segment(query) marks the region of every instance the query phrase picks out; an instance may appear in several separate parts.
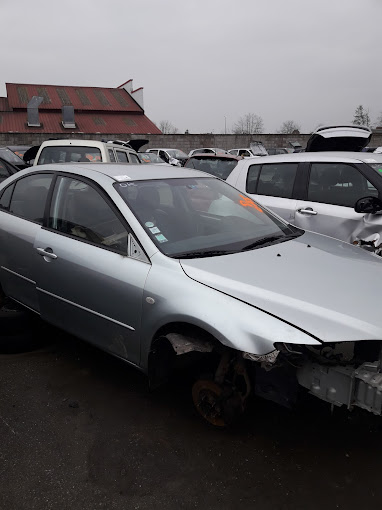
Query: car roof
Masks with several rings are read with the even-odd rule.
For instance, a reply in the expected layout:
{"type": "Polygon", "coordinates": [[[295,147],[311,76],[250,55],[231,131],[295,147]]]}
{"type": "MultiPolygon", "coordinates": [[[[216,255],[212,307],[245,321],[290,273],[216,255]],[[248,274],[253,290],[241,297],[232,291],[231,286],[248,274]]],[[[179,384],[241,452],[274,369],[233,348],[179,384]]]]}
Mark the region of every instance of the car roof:
{"type": "Polygon", "coordinates": [[[68,146],[72,145],[74,146],[97,147],[102,147],[104,146],[109,147],[113,147],[121,149],[125,149],[135,152],[131,147],[122,145],[117,143],[105,142],[97,140],[72,139],[71,139],[57,139],[53,140],[47,140],[43,142],[44,147],[49,146],[68,146]]]}
{"type": "Polygon", "coordinates": [[[175,150],[180,151],[180,149],[172,148],[165,148],[161,147],[159,148],[151,148],[147,149],[147,151],[152,150],[165,150],[163,151],[171,150],[175,150]]]}
{"type": "Polygon", "coordinates": [[[271,163],[294,162],[308,162],[312,161],[333,162],[340,162],[357,163],[361,162],[370,163],[378,163],[382,162],[382,154],[362,152],[345,152],[347,151],[340,152],[335,151],[331,152],[307,152],[283,154],[268,156],[248,158],[245,159],[246,162],[254,160],[252,162],[258,164],[271,163]]]}
{"type": "Polygon", "coordinates": [[[47,170],[60,172],[64,172],[87,176],[93,172],[107,176],[116,181],[120,182],[132,180],[146,180],[159,179],[182,178],[191,178],[212,176],[201,171],[182,167],[166,166],[151,164],[147,164],[103,163],[87,163],[83,165],[75,163],[61,163],[40,165],[28,168],[24,173],[25,176],[29,170],[34,172],[43,172],[47,170]]]}

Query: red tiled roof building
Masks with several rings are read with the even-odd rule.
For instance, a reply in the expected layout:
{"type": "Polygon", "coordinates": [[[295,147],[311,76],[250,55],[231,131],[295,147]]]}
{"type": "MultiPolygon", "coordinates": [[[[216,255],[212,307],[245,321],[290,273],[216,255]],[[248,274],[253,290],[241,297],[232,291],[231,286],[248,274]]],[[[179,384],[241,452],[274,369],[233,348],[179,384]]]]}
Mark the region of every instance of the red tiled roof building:
{"type": "Polygon", "coordinates": [[[0,133],[42,133],[57,134],[61,133],[102,134],[162,134],[157,126],[144,114],[143,103],[143,88],[132,90],[132,80],[129,81],[116,88],[84,87],[45,85],[17,84],[6,83],[7,97],[0,99],[0,133]],[[27,105],[35,95],[43,99],[38,107],[38,125],[28,122],[27,105]],[[70,127],[63,122],[63,107],[70,107],[74,120],[70,127]]]}

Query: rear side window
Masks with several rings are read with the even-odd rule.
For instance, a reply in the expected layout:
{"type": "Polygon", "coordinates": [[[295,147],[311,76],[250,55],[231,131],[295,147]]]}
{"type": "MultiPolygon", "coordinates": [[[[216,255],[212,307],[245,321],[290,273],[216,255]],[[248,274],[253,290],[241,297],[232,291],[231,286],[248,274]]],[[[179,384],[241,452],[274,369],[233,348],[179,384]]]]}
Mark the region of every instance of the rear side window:
{"type": "Polygon", "coordinates": [[[378,191],[360,172],[357,168],[349,164],[337,163],[312,163],[311,167],[308,191],[308,200],[335,205],[350,207],[354,207],[356,201],[360,198],[367,196],[374,196],[378,197],[378,191]]]}
{"type": "Polygon", "coordinates": [[[279,164],[253,165],[249,167],[247,178],[247,184],[246,191],[252,194],[256,194],[286,198],[292,198],[293,188],[297,172],[298,163],[281,163],[279,164]]]}
{"type": "Polygon", "coordinates": [[[13,192],[9,208],[9,211],[14,214],[23,218],[42,224],[43,222],[45,206],[49,190],[54,176],[50,174],[37,174],[25,177],[17,181],[13,192]]]}
{"type": "Polygon", "coordinates": [[[246,191],[251,194],[255,194],[256,192],[258,177],[261,166],[262,165],[253,165],[249,167],[247,177],[246,191]]]}
{"type": "Polygon", "coordinates": [[[284,163],[282,164],[272,164],[262,165],[256,190],[257,194],[285,198],[291,198],[298,165],[297,163],[284,163]]]}
{"type": "Polygon", "coordinates": [[[108,151],[110,162],[116,162],[116,161],[113,149],[108,149],[108,151]]]}

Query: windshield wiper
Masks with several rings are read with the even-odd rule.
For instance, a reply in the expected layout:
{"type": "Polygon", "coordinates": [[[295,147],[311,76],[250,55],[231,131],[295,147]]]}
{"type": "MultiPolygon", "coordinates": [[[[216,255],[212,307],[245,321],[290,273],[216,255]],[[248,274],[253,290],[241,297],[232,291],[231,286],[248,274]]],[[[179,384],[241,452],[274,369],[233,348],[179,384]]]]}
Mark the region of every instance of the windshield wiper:
{"type": "Polygon", "coordinates": [[[289,235],[283,235],[267,236],[263,238],[261,238],[250,244],[242,248],[241,251],[245,251],[250,250],[262,245],[275,243],[276,241],[281,242],[282,242],[298,237],[299,234],[291,234],[289,235]]]}
{"type": "Polygon", "coordinates": [[[179,253],[171,255],[172,258],[180,258],[184,259],[189,258],[197,258],[208,257],[224,255],[234,253],[233,251],[221,250],[210,250],[208,251],[201,251],[187,252],[179,253]]]}

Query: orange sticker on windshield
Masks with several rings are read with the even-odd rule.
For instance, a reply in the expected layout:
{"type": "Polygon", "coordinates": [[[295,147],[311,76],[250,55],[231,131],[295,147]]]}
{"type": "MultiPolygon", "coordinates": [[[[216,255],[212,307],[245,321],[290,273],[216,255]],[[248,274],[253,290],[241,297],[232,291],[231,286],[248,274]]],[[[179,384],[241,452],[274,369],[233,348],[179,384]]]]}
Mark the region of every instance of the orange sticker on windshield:
{"type": "Polygon", "coordinates": [[[240,194],[240,197],[244,198],[238,202],[244,207],[251,207],[259,211],[259,212],[263,212],[263,210],[252,200],[248,197],[246,197],[240,194]]]}

